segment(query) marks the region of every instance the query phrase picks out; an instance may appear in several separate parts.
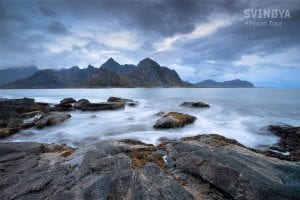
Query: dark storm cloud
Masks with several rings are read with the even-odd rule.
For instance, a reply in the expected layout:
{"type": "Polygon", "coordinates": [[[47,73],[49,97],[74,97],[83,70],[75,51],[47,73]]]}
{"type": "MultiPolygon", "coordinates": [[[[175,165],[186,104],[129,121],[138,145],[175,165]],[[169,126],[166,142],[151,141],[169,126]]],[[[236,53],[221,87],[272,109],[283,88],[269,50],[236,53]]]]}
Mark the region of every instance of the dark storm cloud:
{"type": "Polygon", "coordinates": [[[62,33],[67,33],[68,31],[65,25],[60,22],[56,21],[53,21],[49,23],[48,28],[49,32],[53,33],[64,34],[62,33]]]}
{"type": "Polygon", "coordinates": [[[68,1],[64,2],[64,7],[69,7],[71,13],[78,16],[91,18],[97,16],[97,17],[101,16],[107,19],[115,19],[117,18],[120,23],[132,26],[145,31],[153,31],[166,36],[171,36],[177,33],[187,33],[192,31],[195,27],[195,23],[200,20],[205,21],[207,17],[213,13],[223,14],[226,13],[234,13],[239,11],[243,8],[247,7],[249,3],[247,1],[227,0],[216,1],[176,0],[141,0],[143,1],[131,0],[127,1],[121,0],[103,0],[101,1],[68,1]]]}
{"type": "Polygon", "coordinates": [[[265,67],[273,70],[295,65],[298,61],[291,55],[289,60],[283,52],[290,52],[299,51],[300,33],[300,6],[297,0],[280,1],[212,0],[119,0],[77,0],[73,1],[67,0],[60,1],[56,0],[49,1],[31,0],[20,1],[16,0],[0,0],[0,67],[24,64],[33,64],[43,67],[65,67],[74,65],[85,66],[89,63],[99,66],[107,57],[115,56],[122,62],[136,62],[145,57],[152,57],[164,65],[173,65],[183,72],[184,78],[193,81],[209,78],[223,79],[228,78],[228,74],[239,76],[242,74],[246,78],[251,80],[253,69],[246,66],[239,66],[234,63],[245,63],[244,59],[255,58],[257,63],[267,56],[270,61],[277,53],[285,58],[288,62],[265,64],[265,67]],[[248,27],[244,24],[244,9],[252,8],[280,8],[291,9],[291,19],[284,20],[284,26],[276,28],[248,27]],[[206,34],[193,35],[195,30],[203,24],[207,26],[202,31],[206,34]],[[156,44],[165,44],[169,45],[169,48],[158,51],[156,44]],[[222,24],[222,19],[228,19],[229,23],[222,24]],[[174,42],[168,43],[169,38],[174,42]]]}
{"type": "Polygon", "coordinates": [[[40,6],[39,8],[42,14],[49,17],[52,16],[56,16],[56,14],[53,10],[48,8],[44,6],[40,6]]]}

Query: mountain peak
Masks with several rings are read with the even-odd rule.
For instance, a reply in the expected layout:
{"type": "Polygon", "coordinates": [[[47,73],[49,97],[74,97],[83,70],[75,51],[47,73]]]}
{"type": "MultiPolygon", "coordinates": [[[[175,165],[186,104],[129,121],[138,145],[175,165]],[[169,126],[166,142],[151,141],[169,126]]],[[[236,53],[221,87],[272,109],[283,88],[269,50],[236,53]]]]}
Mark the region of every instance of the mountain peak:
{"type": "Polygon", "coordinates": [[[94,69],[95,67],[90,64],[89,64],[87,68],[88,69],[94,69]]]}
{"type": "Polygon", "coordinates": [[[101,65],[101,68],[107,68],[114,67],[118,67],[121,65],[119,63],[115,61],[111,56],[106,62],[101,65]]]}
{"type": "Polygon", "coordinates": [[[138,67],[148,67],[155,66],[159,66],[159,64],[153,60],[149,58],[144,58],[146,59],[141,60],[138,65],[138,67]]]}
{"type": "Polygon", "coordinates": [[[73,66],[69,69],[75,70],[79,70],[80,68],[77,66],[73,66]]]}

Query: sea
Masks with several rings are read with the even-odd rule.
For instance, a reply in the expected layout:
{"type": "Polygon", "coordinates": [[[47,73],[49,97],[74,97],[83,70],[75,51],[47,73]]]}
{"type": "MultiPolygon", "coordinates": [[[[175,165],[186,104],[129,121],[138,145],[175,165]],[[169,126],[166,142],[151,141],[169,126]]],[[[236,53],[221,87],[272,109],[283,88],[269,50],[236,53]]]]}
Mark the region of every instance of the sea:
{"type": "Polygon", "coordinates": [[[48,143],[63,143],[75,147],[88,146],[96,142],[104,140],[137,139],[147,143],[158,144],[163,138],[174,139],[202,134],[217,134],[234,139],[248,147],[255,148],[265,148],[277,142],[279,138],[269,133],[266,127],[269,125],[285,125],[300,126],[300,89],[256,88],[184,88],[109,88],[105,89],[11,89],[0,90],[0,98],[21,98],[25,97],[32,98],[39,102],[59,103],[60,100],[67,97],[72,97],[77,100],[84,98],[92,102],[103,102],[112,96],[128,98],[141,102],[137,107],[127,107],[124,109],[113,111],[84,112],[80,111],[73,111],[69,112],[72,116],[70,119],[59,125],[41,129],[31,128],[4,139],[2,141],[24,142],[24,141],[48,143]],[[157,112],[170,112],[171,111],[185,113],[196,116],[197,120],[193,123],[182,128],[174,129],[154,129],[153,126],[158,118],[157,112]],[[187,101],[200,101],[210,104],[210,108],[191,108],[181,107],[180,104],[187,101]]]}

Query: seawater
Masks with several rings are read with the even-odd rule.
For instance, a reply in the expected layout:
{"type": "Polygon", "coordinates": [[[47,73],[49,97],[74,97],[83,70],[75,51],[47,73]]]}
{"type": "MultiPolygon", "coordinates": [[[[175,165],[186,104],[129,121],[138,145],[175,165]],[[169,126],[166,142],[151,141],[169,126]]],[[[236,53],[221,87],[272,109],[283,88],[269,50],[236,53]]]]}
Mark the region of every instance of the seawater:
{"type": "Polygon", "coordinates": [[[82,146],[87,146],[97,141],[110,139],[114,140],[128,138],[137,139],[147,143],[158,144],[159,138],[166,137],[172,139],[176,139],[180,137],[214,133],[230,138],[235,139],[246,146],[255,148],[256,147],[272,145],[277,142],[278,138],[268,133],[263,127],[272,124],[287,124],[296,126],[300,125],[300,89],[279,89],[263,88],[235,89],[181,88],[135,88],[125,89],[114,88],[112,89],[24,89],[0,90],[0,97],[5,98],[21,98],[26,97],[33,98],[37,101],[55,103],[66,97],[72,97],[76,99],[86,98],[92,102],[102,102],[107,100],[111,96],[134,99],[141,103],[136,107],[127,107],[121,110],[113,111],[86,112],[76,111],[70,112],[72,118],[59,125],[42,129],[31,128],[20,132],[1,141],[31,141],[47,143],[65,143],[69,145],[77,147],[82,146]],[[162,111],[167,112],[172,111],[181,112],[193,115],[197,117],[195,123],[179,129],[159,130],[153,129],[153,125],[158,118],[155,114],[162,111]],[[205,109],[180,107],[179,105],[185,101],[201,101],[210,104],[212,107],[205,109]]]}

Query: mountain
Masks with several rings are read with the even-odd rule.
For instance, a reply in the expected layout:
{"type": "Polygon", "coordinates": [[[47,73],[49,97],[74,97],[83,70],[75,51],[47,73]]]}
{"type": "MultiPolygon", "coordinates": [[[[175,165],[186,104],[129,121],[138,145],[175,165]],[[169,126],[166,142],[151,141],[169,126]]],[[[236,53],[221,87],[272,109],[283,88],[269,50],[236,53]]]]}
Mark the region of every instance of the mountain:
{"type": "Polygon", "coordinates": [[[148,58],[145,59],[140,62],[136,68],[134,65],[121,65],[111,58],[103,64],[102,64],[100,68],[96,68],[90,65],[86,69],[81,69],[75,66],[67,69],[53,70],[48,69],[44,70],[40,70],[26,78],[21,79],[10,83],[1,85],[1,88],[65,88],[88,87],[161,87],[187,87],[191,85],[181,80],[176,71],[170,69],[166,67],[162,67],[154,61],[148,58]]]}
{"type": "Polygon", "coordinates": [[[213,80],[209,79],[210,80],[204,80],[204,81],[193,84],[195,87],[206,88],[253,88],[254,86],[251,82],[245,81],[241,81],[243,80],[238,79],[227,81],[221,82],[217,82],[213,80]]]}
{"type": "Polygon", "coordinates": [[[15,81],[19,79],[25,78],[33,74],[39,70],[34,66],[27,66],[29,67],[24,67],[12,68],[4,69],[0,70],[0,84],[10,83],[11,82],[15,81]]]}
{"type": "Polygon", "coordinates": [[[184,87],[189,86],[187,83],[183,82],[175,70],[172,70],[166,67],[162,67],[157,63],[149,58],[145,58],[144,60],[140,61],[135,70],[130,73],[128,75],[130,79],[135,87],[184,87]]]}
{"type": "Polygon", "coordinates": [[[41,70],[32,75],[27,78],[22,79],[11,83],[2,85],[2,88],[65,88],[88,87],[114,87],[112,86],[118,87],[122,87],[122,82],[120,78],[116,73],[108,71],[93,67],[93,66],[89,65],[86,69],[81,69],[77,67],[73,67],[68,69],[54,70],[47,69],[45,70],[41,70]],[[94,80],[97,78],[99,80],[94,80]]]}
{"type": "Polygon", "coordinates": [[[100,68],[103,69],[114,72],[118,74],[126,74],[132,72],[135,68],[137,66],[133,65],[125,64],[126,65],[121,65],[112,58],[109,58],[106,62],[101,65],[100,68]]]}
{"type": "Polygon", "coordinates": [[[79,87],[97,88],[102,87],[132,87],[130,82],[124,76],[120,76],[120,75],[112,71],[107,70],[99,68],[95,73],[94,73],[90,75],[82,81],[80,82],[79,87]]]}

